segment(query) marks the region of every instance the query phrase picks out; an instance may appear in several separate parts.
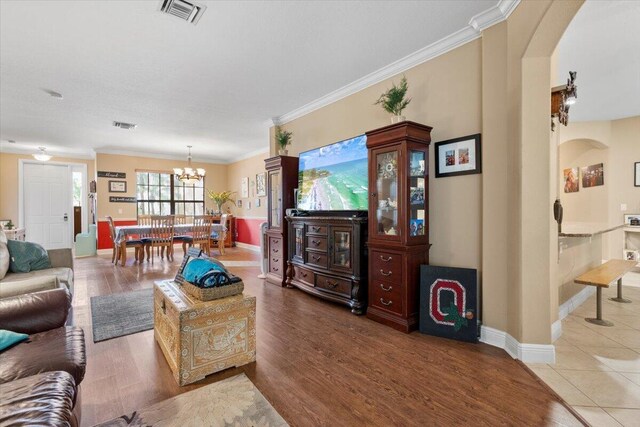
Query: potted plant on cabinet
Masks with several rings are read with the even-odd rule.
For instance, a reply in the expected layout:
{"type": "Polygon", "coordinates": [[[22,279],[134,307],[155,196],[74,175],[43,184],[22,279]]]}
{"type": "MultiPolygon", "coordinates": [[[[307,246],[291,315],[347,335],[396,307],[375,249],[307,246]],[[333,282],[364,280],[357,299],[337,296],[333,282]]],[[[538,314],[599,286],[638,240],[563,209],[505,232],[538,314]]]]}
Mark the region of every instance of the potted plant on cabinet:
{"type": "Polygon", "coordinates": [[[287,146],[292,143],[292,137],[293,133],[290,131],[283,130],[280,126],[276,126],[275,132],[276,130],[275,136],[276,142],[279,148],[278,153],[280,155],[287,155],[288,153],[287,146]]]}
{"type": "Polygon", "coordinates": [[[405,121],[405,117],[401,115],[402,111],[407,107],[411,100],[411,98],[405,98],[408,88],[407,78],[403,76],[398,86],[393,83],[391,88],[380,96],[374,105],[381,104],[384,110],[392,114],[391,121],[392,123],[398,123],[405,121]]]}
{"type": "Polygon", "coordinates": [[[230,202],[235,205],[235,201],[233,200],[232,196],[236,192],[228,191],[218,192],[214,192],[208,189],[207,188],[207,193],[209,198],[216,204],[218,209],[217,213],[222,214],[222,207],[225,203],[230,202]]]}

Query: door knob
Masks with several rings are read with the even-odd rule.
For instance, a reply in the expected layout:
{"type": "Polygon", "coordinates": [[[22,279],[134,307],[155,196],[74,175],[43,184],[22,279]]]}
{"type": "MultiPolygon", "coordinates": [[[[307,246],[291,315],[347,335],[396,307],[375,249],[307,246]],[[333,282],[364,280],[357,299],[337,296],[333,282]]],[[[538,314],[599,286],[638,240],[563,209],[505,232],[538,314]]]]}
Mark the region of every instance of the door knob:
{"type": "Polygon", "coordinates": [[[65,222],[68,221],[68,215],[69,214],[65,213],[63,218],[65,222]]]}

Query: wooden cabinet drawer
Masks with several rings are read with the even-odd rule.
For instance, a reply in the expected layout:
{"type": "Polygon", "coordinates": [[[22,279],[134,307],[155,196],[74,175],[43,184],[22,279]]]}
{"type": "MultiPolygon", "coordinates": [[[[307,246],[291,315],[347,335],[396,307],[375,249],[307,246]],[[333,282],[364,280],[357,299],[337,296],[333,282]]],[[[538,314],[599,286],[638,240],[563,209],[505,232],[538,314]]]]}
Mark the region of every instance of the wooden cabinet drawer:
{"type": "Polygon", "coordinates": [[[284,277],[284,265],[283,258],[279,255],[275,256],[270,256],[269,259],[269,272],[278,276],[283,277],[284,277]]]}
{"type": "Polygon", "coordinates": [[[351,292],[351,282],[347,280],[334,278],[321,275],[316,275],[316,286],[327,290],[348,296],[350,296],[351,292]]]}
{"type": "Polygon", "coordinates": [[[388,281],[397,283],[401,281],[402,277],[402,255],[374,250],[372,250],[369,262],[371,263],[372,275],[371,279],[375,281],[388,281]]]}
{"type": "Polygon", "coordinates": [[[403,313],[401,288],[399,284],[381,281],[378,280],[371,283],[369,287],[369,293],[370,305],[394,313],[399,314],[403,313]]]}
{"type": "Polygon", "coordinates": [[[269,251],[271,255],[281,256],[282,252],[282,238],[280,237],[271,237],[270,235],[269,240],[269,251]]]}
{"type": "Polygon", "coordinates": [[[294,266],[294,278],[299,281],[303,282],[310,286],[314,286],[314,282],[315,282],[314,278],[315,274],[309,270],[303,268],[298,266],[294,266]]]}
{"type": "Polygon", "coordinates": [[[327,227],[328,226],[324,225],[306,224],[306,234],[325,235],[326,237],[327,233],[327,227]]]}
{"type": "Polygon", "coordinates": [[[306,248],[309,249],[321,251],[325,251],[326,253],[327,247],[327,238],[325,237],[313,236],[307,236],[307,243],[306,248]]]}
{"type": "Polygon", "coordinates": [[[326,254],[313,252],[309,251],[308,253],[307,251],[307,259],[306,264],[320,267],[326,269],[327,267],[328,259],[326,254]]]}

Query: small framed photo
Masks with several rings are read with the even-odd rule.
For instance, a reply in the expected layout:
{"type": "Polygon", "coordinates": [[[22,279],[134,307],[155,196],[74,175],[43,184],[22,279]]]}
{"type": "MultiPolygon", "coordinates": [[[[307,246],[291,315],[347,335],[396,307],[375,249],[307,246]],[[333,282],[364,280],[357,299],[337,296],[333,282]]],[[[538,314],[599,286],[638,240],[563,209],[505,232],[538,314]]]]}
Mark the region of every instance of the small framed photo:
{"type": "Polygon", "coordinates": [[[473,174],[477,174],[481,173],[481,134],[477,134],[435,143],[434,147],[435,153],[435,158],[436,178],[473,174]]]}
{"type": "Polygon", "coordinates": [[[640,187],[640,162],[635,162],[634,167],[634,186],[636,187],[640,187]]]}
{"type": "Polygon", "coordinates": [[[125,181],[113,181],[111,180],[107,183],[109,183],[109,192],[114,193],[126,193],[127,191],[127,182],[125,181]]]}
{"type": "Polygon", "coordinates": [[[261,199],[257,198],[255,200],[255,207],[260,207],[261,205],[261,199]]]}
{"type": "Polygon", "coordinates": [[[242,200],[240,199],[239,198],[236,202],[236,206],[239,208],[242,208],[243,204],[242,200]]]}
{"type": "Polygon", "coordinates": [[[624,249],[623,252],[623,259],[627,260],[628,261],[636,261],[636,262],[640,261],[640,255],[639,251],[630,249],[624,249]]]}
{"type": "Polygon", "coordinates": [[[249,196],[249,177],[243,177],[241,181],[241,197],[244,198],[248,198],[249,196]]]}
{"type": "Polygon", "coordinates": [[[640,227],[640,214],[625,214],[624,217],[624,225],[627,226],[636,227],[640,227]]]}
{"type": "Polygon", "coordinates": [[[256,174],[256,196],[261,197],[266,196],[266,172],[262,172],[264,173],[256,174]]]}

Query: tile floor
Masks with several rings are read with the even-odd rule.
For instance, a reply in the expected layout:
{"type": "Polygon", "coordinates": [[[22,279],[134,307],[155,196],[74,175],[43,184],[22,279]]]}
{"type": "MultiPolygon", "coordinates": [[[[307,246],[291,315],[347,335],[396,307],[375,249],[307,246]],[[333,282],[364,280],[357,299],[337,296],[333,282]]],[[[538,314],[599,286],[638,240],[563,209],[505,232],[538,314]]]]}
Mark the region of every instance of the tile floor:
{"type": "Polygon", "coordinates": [[[554,390],[580,413],[592,426],[640,426],[640,273],[630,272],[623,279],[623,296],[632,300],[630,304],[617,303],[607,299],[616,295],[616,286],[603,290],[603,318],[614,322],[614,327],[604,327],[585,322],[584,317],[595,317],[595,294],[562,321],[563,334],[556,342],[556,364],[529,364],[530,368],[554,390]]]}

